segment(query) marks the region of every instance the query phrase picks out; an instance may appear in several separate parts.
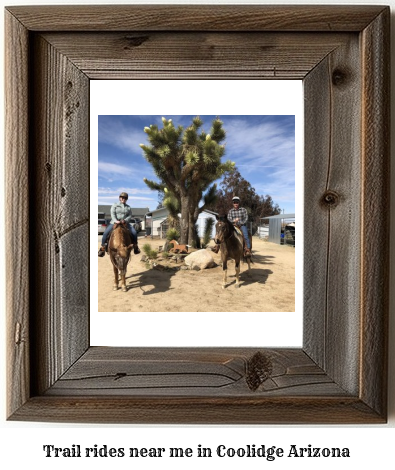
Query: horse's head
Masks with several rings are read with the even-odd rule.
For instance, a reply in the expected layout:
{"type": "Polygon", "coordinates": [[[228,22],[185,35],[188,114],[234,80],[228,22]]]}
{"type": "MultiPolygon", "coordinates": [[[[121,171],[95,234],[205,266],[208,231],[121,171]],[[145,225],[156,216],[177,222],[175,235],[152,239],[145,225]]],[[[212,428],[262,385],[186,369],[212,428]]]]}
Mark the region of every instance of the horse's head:
{"type": "Polygon", "coordinates": [[[127,246],[123,244],[116,248],[110,247],[110,257],[112,262],[118,269],[121,274],[125,274],[130,258],[131,251],[133,247],[133,243],[127,246]]]}
{"type": "Polygon", "coordinates": [[[126,225],[122,224],[114,224],[113,232],[110,239],[109,244],[109,250],[110,258],[112,263],[119,271],[122,275],[126,274],[127,266],[129,262],[130,258],[131,251],[133,247],[128,229],[126,225]]]}
{"type": "Polygon", "coordinates": [[[229,221],[226,215],[220,215],[216,217],[217,221],[215,228],[216,228],[216,232],[214,240],[216,244],[220,244],[222,243],[231,235],[233,228],[232,224],[229,221]]]}
{"type": "Polygon", "coordinates": [[[116,230],[123,231],[127,230],[127,228],[125,224],[121,223],[117,223],[113,225],[113,230],[116,230]]]}

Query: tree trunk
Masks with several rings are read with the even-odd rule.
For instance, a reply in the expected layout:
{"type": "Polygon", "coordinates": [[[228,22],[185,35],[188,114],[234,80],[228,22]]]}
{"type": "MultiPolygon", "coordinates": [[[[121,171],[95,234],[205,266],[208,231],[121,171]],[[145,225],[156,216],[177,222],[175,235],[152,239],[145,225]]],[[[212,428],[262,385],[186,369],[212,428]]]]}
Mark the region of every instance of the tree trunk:
{"type": "Polygon", "coordinates": [[[197,247],[196,236],[196,231],[195,227],[196,221],[194,218],[193,214],[189,213],[189,222],[188,241],[189,239],[188,244],[194,247],[195,248],[197,247]]]}
{"type": "Polygon", "coordinates": [[[180,244],[189,244],[189,197],[185,195],[181,197],[181,212],[180,233],[180,244]]]}
{"type": "Polygon", "coordinates": [[[191,197],[190,201],[189,212],[189,244],[197,248],[200,248],[200,240],[198,232],[196,228],[197,221],[199,216],[200,212],[198,205],[199,201],[195,198],[191,197]]]}
{"type": "Polygon", "coordinates": [[[181,227],[180,220],[177,213],[177,216],[175,217],[171,215],[169,215],[169,229],[173,229],[177,230],[177,232],[181,234],[181,227]]]}

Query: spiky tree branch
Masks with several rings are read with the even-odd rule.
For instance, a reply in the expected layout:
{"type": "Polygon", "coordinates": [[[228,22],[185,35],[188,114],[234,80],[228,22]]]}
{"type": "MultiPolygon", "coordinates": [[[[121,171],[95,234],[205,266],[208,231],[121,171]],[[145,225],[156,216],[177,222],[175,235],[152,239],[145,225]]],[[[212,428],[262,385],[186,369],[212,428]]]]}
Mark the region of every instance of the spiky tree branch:
{"type": "MultiPolygon", "coordinates": [[[[150,145],[140,144],[146,159],[151,165],[160,181],[156,186],[154,182],[146,180],[146,184],[152,189],[156,189],[166,187],[178,202],[181,214],[181,243],[189,243],[194,236],[194,228],[199,212],[199,202],[209,187],[206,197],[212,197],[212,190],[209,186],[224,173],[234,167],[234,163],[230,162],[222,163],[221,159],[225,153],[225,146],[220,143],[227,137],[219,117],[212,122],[211,134],[206,134],[202,129],[203,122],[198,116],[192,119],[192,124],[185,129],[181,126],[175,127],[171,119],[162,118],[163,127],[159,128],[155,124],[144,128],[150,145]]],[[[202,207],[206,207],[206,201],[202,207]]]]}

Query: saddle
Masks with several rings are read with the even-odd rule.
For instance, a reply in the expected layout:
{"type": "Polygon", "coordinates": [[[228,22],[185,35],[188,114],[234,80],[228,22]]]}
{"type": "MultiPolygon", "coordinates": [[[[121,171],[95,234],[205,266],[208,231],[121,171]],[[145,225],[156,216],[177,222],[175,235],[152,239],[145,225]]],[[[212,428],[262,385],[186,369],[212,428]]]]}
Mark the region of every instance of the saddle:
{"type": "Polygon", "coordinates": [[[237,233],[242,236],[243,236],[243,240],[244,240],[244,236],[242,230],[236,225],[234,225],[234,228],[237,233]]]}
{"type": "Polygon", "coordinates": [[[108,249],[110,244],[111,238],[113,235],[115,230],[119,230],[121,228],[127,230],[127,227],[123,224],[114,224],[108,236],[106,245],[105,246],[105,250],[108,254],[108,249]]]}
{"type": "Polygon", "coordinates": [[[249,256],[251,256],[251,251],[247,252],[248,248],[247,247],[246,241],[243,233],[240,227],[239,227],[235,225],[234,224],[234,228],[237,234],[238,233],[241,237],[242,235],[243,243],[243,251],[244,257],[249,256]]]}

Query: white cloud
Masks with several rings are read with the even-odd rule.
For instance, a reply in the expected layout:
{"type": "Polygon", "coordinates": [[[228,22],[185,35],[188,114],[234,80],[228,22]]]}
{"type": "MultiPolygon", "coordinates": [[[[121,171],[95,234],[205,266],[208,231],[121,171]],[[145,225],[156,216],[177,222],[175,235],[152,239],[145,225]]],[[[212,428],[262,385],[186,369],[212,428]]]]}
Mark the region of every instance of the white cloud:
{"type": "Polygon", "coordinates": [[[118,148],[129,151],[136,154],[140,154],[141,152],[139,145],[144,137],[143,127],[141,131],[128,127],[121,119],[115,119],[112,115],[110,119],[101,118],[99,121],[99,142],[109,144],[118,148]]]}
{"type": "Polygon", "coordinates": [[[134,170],[130,167],[117,164],[100,161],[99,160],[98,165],[99,174],[101,177],[103,173],[109,175],[124,175],[122,176],[128,175],[132,175],[134,170]]]}
{"type": "Polygon", "coordinates": [[[274,123],[270,122],[254,125],[240,118],[231,120],[227,124],[226,154],[228,158],[233,159],[233,155],[239,155],[243,157],[243,163],[247,165],[250,161],[252,165],[258,166],[275,165],[294,166],[295,150],[294,135],[284,131],[283,127],[278,123],[274,123]]]}
{"type": "Polygon", "coordinates": [[[142,160],[140,165],[134,161],[128,164],[111,163],[104,161],[98,161],[98,175],[109,183],[118,180],[116,184],[120,184],[119,181],[127,179],[129,183],[133,183],[139,186],[145,186],[144,179],[146,177],[150,179],[154,177],[154,174],[152,168],[142,160]]]}
{"type": "Polygon", "coordinates": [[[294,212],[295,196],[295,139],[294,132],[280,121],[269,121],[258,123],[253,123],[249,120],[239,117],[229,120],[226,125],[227,136],[226,141],[226,158],[233,160],[242,175],[251,185],[259,195],[270,195],[275,203],[288,212],[294,212]]]}
{"type": "MultiPolygon", "coordinates": [[[[114,197],[118,198],[119,194],[122,192],[126,192],[130,195],[128,196],[135,195],[152,195],[153,191],[148,188],[147,189],[133,188],[124,187],[112,188],[108,188],[100,187],[99,186],[98,191],[99,196],[114,197]]],[[[147,197],[143,196],[141,196],[145,198],[147,197]]]]}

